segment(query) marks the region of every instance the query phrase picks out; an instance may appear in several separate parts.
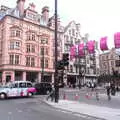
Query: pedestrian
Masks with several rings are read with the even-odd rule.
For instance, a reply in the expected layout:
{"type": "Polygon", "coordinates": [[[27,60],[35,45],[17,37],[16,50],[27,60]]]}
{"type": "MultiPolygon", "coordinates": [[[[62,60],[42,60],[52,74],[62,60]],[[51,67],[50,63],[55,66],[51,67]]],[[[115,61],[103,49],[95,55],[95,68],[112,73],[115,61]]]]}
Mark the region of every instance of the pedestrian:
{"type": "Polygon", "coordinates": [[[78,85],[80,91],[81,88],[81,84],[80,81],[78,85]]]}
{"type": "Polygon", "coordinates": [[[111,95],[115,96],[116,91],[115,86],[114,82],[113,84],[112,82],[110,88],[111,86],[111,95]]]}
{"type": "Polygon", "coordinates": [[[99,101],[99,93],[97,88],[95,88],[96,100],[99,101]]]}
{"type": "Polygon", "coordinates": [[[111,90],[110,86],[107,86],[107,92],[108,100],[111,100],[111,98],[110,94],[111,90]]]}
{"type": "Polygon", "coordinates": [[[48,102],[49,98],[51,98],[51,101],[53,101],[55,97],[55,89],[53,88],[49,95],[48,95],[46,99],[48,102]]]}
{"type": "Polygon", "coordinates": [[[93,92],[94,90],[94,83],[92,81],[91,86],[93,92]]]}

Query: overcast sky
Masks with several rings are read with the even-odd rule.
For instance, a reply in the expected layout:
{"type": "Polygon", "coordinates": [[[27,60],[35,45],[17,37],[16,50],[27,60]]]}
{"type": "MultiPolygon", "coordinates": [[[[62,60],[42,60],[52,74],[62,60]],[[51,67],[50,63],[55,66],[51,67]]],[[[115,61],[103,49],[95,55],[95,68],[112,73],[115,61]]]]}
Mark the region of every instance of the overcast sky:
{"type": "MultiPolygon", "coordinates": [[[[65,24],[63,25],[67,25],[70,21],[75,20],[76,22],[81,24],[81,33],[82,35],[86,33],[90,34],[89,35],[89,40],[95,40],[99,41],[101,37],[105,36],[109,36],[108,37],[109,48],[114,47],[114,41],[113,36],[115,32],[120,32],[120,0],[58,0],[58,13],[61,19],[61,21],[65,24]]],[[[29,3],[34,2],[35,6],[36,4],[36,9],[39,13],[41,12],[41,8],[46,5],[50,7],[50,11],[52,15],[54,12],[54,0],[26,0],[26,2],[25,6],[27,7],[29,3]]],[[[16,1],[18,0],[0,0],[0,5],[5,5],[11,7],[15,7],[16,5],[16,1]]]]}

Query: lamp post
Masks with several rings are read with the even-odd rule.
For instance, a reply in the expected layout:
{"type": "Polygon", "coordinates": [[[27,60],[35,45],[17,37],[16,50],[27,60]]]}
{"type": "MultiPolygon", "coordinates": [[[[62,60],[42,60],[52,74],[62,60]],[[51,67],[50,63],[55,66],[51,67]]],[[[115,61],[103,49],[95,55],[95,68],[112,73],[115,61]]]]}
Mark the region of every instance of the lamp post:
{"type": "Polygon", "coordinates": [[[58,53],[57,46],[57,28],[58,30],[57,23],[57,0],[55,0],[55,70],[54,81],[55,95],[55,102],[58,103],[59,95],[59,91],[58,80],[58,76],[57,63],[58,59],[57,58],[57,51],[58,53]]]}
{"type": "Polygon", "coordinates": [[[85,42],[84,51],[84,73],[83,84],[85,84],[86,80],[86,70],[87,66],[86,61],[86,57],[87,53],[86,55],[87,51],[87,47],[85,42]]]}
{"type": "Polygon", "coordinates": [[[42,49],[42,68],[41,77],[41,81],[44,82],[44,45],[46,42],[46,40],[44,38],[42,41],[41,39],[42,46],[43,44],[42,49]]]}

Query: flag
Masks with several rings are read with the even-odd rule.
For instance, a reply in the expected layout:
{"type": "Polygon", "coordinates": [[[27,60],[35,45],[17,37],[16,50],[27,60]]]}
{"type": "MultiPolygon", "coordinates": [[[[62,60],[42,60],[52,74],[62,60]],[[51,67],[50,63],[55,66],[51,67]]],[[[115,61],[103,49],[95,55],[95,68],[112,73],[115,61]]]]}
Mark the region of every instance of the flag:
{"type": "Polygon", "coordinates": [[[91,54],[95,52],[95,41],[88,41],[87,44],[87,48],[89,53],[91,54]]]}
{"type": "Polygon", "coordinates": [[[82,43],[78,45],[78,55],[80,56],[84,56],[85,55],[84,50],[84,43],[82,43]]]}
{"type": "Polygon", "coordinates": [[[107,41],[107,37],[102,37],[100,40],[100,49],[103,51],[108,50],[107,41]]]}
{"type": "Polygon", "coordinates": [[[118,32],[114,34],[114,42],[115,48],[120,48],[120,32],[118,32]]]}
{"type": "Polygon", "coordinates": [[[70,59],[72,60],[76,55],[76,46],[72,46],[70,49],[70,59]]]}

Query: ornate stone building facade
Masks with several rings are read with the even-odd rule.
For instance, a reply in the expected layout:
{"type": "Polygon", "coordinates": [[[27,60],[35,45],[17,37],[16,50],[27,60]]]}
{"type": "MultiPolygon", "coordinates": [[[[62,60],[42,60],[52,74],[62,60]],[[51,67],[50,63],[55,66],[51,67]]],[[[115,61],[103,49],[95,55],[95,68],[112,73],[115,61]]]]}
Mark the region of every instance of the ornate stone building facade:
{"type": "MultiPolygon", "coordinates": [[[[77,84],[81,83],[82,84],[86,83],[88,81],[96,81],[96,55],[94,54],[90,55],[86,49],[85,51],[85,55],[84,57],[80,57],[78,54],[78,50],[77,48],[76,51],[76,57],[74,59],[70,60],[69,65],[65,73],[64,80],[68,84],[77,84]]],[[[65,27],[64,32],[64,40],[62,42],[62,52],[65,53],[69,53],[70,55],[70,49],[74,44],[78,49],[78,45],[81,43],[82,43],[86,44],[88,41],[88,34],[87,34],[84,36],[81,35],[80,26],[80,24],[76,24],[75,21],[72,21],[65,27]]]]}
{"type": "MultiPolygon", "coordinates": [[[[24,10],[25,0],[17,0],[17,4],[15,8],[9,8],[5,6],[1,6],[0,15],[0,79],[2,83],[5,83],[10,81],[19,80],[28,80],[33,82],[40,81],[41,79],[41,74],[43,61],[42,56],[43,58],[43,51],[44,53],[44,81],[49,82],[53,82],[54,80],[54,27],[55,27],[53,23],[54,21],[54,15],[53,17],[49,17],[49,8],[45,6],[42,10],[42,11],[41,15],[36,12],[35,10],[35,6],[33,3],[29,4],[28,8],[24,10]]],[[[61,28],[60,23],[58,20],[58,42],[59,40],[58,49],[58,58],[62,59],[61,58],[61,52],[62,26],[61,28]]]]}
{"type": "MultiPolygon", "coordinates": [[[[75,21],[72,21],[65,27],[63,35],[64,36],[64,40],[61,42],[63,42],[62,45],[62,52],[65,53],[70,53],[70,48],[74,45],[75,45],[79,44],[81,40],[80,29],[80,24],[76,24],[75,21]]],[[[76,66],[74,65],[75,59],[74,60],[70,60],[69,63],[69,65],[66,71],[65,72],[64,81],[68,82],[67,83],[67,84],[71,83],[72,84],[76,83],[77,79],[77,77],[79,74],[79,70],[78,66],[76,66]]]]}

